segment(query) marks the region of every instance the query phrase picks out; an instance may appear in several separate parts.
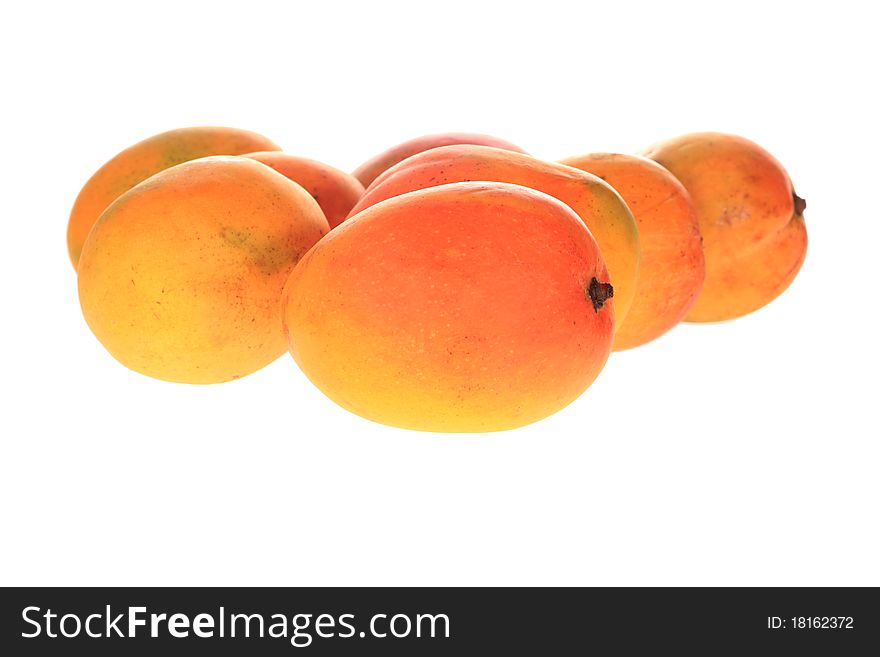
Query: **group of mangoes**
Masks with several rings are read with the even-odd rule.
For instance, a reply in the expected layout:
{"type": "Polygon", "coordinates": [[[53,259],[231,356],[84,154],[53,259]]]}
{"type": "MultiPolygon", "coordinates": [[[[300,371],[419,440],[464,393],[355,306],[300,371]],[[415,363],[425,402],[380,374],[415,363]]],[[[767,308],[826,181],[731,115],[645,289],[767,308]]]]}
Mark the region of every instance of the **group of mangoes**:
{"type": "Polygon", "coordinates": [[[69,254],[77,270],[81,308],[92,331],[114,357],[131,369],[162,380],[210,384],[238,378],[264,367],[288,349],[304,372],[328,396],[349,411],[385,424],[428,431],[489,431],[513,428],[541,419],[571,403],[593,382],[612,352],[652,341],[682,320],[704,322],[736,318],[769,303],[791,283],[803,261],[807,244],[802,201],[782,166],[767,151],[740,137],[715,133],[691,134],[656,144],[640,155],[590,154],[555,162],[538,160],[507,141],[474,134],[431,135],[406,142],[368,161],[351,175],[316,161],[286,154],[264,136],[233,128],[201,127],[175,130],[151,137],[119,153],[92,176],[75,201],[68,228],[69,254]]]}

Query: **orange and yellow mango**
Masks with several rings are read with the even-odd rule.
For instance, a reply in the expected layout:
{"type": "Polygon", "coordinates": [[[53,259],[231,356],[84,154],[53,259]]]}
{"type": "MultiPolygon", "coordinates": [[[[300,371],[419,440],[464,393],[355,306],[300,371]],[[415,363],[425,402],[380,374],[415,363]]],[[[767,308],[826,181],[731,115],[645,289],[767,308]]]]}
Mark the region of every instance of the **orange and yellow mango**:
{"type": "Polygon", "coordinates": [[[687,321],[702,322],[727,320],[747,314],[764,306],[781,294],[795,278],[805,258],[807,237],[803,214],[806,204],[794,191],[790,178],[780,163],[762,147],[741,137],[718,133],[694,133],[658,143],[644,153],[673,173],[689,192],[697,212],[705,255],[706,275],[702,291],[686,317],[687,321]]]}
{"type": "Polygon", "coordinates": [[[623,198],[632,212],[638,225],[640,240],[640,266],[634,301],[615,337],[614,350],[627,349],[650,342],[669,330],[681,321],[695,302],[703,284],[705,273],[704,258],[697,216],[689,195],[680,182],[668,171],[653,161],[643,157],[619,154],[600,153],[568,158],[561,162],[598,176],[610,184],[623,198]]]}
{"type": "Polygon", "coordinates": [[[335,229],[299,262],[285,288],[282,314],[292,356],[314,384],[339,405],[368,419],[394,426],[427,431],[478,432],[508,429],[534,422],[568,405],[590,385],[606,362],[613,338],[613,293],[599,248],[579,217],[566,205],[543,193],[522,186],[500,183],[472,182],[438,186],[389,199],[364,210],[335,229]]]}
{"type": "Polygon", "coordinates": [[[280,329],[280,302],[282,289],[295,264],[330,228],[319,206],[303,188],[264,165],[247,158],[215,156],[191,161],[162,171],[124,193],[104,211],[83,246],[78,271],[79,296],[83,314],[96,337],[118,361],[137,372],[164,380],[188,383],[214,383],[239,378],[263,367],[283,353],[287,345],[280,329]]]}

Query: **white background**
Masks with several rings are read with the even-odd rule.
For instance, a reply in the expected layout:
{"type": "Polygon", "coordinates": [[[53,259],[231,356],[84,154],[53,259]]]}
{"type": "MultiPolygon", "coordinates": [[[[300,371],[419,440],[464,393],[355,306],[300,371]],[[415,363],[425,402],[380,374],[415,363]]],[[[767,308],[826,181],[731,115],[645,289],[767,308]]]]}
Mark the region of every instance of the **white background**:
{"type": "Polygon", "coordinates": [[[2,10],[2,286],[2,457],[0,461],[0,584],[335,585],[339,584],[880,585],[878,518],[878,215],[877,40],[863,3],[619,3],[615,2],[267,3],[15,3],[2,10]],[[69,209],[91,172],[122,148],[162,130],[198,124],[234,125],[264,133],[290,151],[348,169],[389,146],[422,133],[456,130],[493,133],[549,159],[597,150],[631,152],[685,131],[716,130],[742,134],[762,144],[784,162],[808,206],[809,251],[805,267],[789,291],[767,308],[740,320],[718,325],[684,325],[648,346],[613,356],[593,388],[563,412],[527,428],[500,434],[447,436],[413,433],[373,424],[342,411],[310,385],[289,356],[240,381],[204,388],[153,381],[119,366],[91,335],[80,313],[64,238],[69,209]]]}

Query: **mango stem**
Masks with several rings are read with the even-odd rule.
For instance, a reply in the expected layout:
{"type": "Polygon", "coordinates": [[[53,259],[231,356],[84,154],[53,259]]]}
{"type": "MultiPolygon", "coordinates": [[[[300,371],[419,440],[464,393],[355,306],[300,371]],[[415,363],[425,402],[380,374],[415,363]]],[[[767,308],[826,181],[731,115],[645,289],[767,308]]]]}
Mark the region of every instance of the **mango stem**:
{"type": "Polygon", "coordinates": [[[807,206],[805,199],[801,198],[797,194],[793,192],[792,194],[794,202],[794,206],[795,214],[798,216],[802,215],[807,206]]]}
{"type": "Polygon", "coordinates": [[[613,286],[609,283],[600,283],[597,278],[593,277],[587,290],[588,295],[592,303],[594,309],[597,313],[604,305],[607,300],[613,296],[613,286]]]}

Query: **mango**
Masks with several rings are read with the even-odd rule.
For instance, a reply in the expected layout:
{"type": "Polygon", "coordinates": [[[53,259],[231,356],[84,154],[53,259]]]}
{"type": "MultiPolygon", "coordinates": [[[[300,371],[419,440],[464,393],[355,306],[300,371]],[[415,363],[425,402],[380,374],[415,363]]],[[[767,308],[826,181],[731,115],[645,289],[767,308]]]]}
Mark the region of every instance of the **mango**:
{"type": "Polygon", "coordinates": [[[216,156],[195,160],[166,169],[126,191],[103,212],[83,246],[78,269],[79,296],[83,314],[94,335],[115,358],[134,371],[163,380],[188,383],[215,383],[242,377],[272,362],[287,349],[281,328],[280,299],[284,284],[296,263],[330,228],[318,204],[304,189],[263,164],[247,158],[216,156]]]}
{"type": "Polygon", "coordinates": [[[504,183],[474,182],[444,185],[403,195],[374,205],[342,224],[314,247],[295,268],[283,293],[282,317],[292,356],[312,382],[337,404],[365,418],[396,427],[439,432],[482,432],[516,428],[554,413],[578,397],[595,379],[610,353],[613,333],[613,292],[599,247],[578,216],[569,207],[543,192],[504,183]]]}
{"type": "Polygon", "coordinates": [[[624,321],[634,298],[639,272],[639,235],[635,221],[625,202],[611,186],[594,175],[561,164],[542,161],[527,155],[484,146],[458,145],[437,148],[412,156],[379,176],[351,211],[353,215],[380,201],[405,193],[447,183],[471,181],[486,181],[518,184],[547,193],[570,206],[587,226],[601,248],[615,292],[615,314],[618,324],[624,321]]]}
{"type": "Polygon", "coordinates": [[[319,204],[327,219],[331,229],[342,223],[365,190],[359,180],[350,174],[318,161],[275,151],[264,151],[244,155],[271,167],[286,177],[304,187],[319,204]]]}
{"type": "Polygon", "coordinates": [[[741,137],[718,133],[693,133],[658,143],[644,153],[673,173],[689,192],[697,212],[704,247],[706,275],[702,291],[686,317],[686,321],[699,322],[721,321],[743,316],[764,306],[779,296],[792,282],[803,264],[807,247],[807,234],[803,214],[807,203],[795,193],[790,178],[781,164],[768,152],[756,144],[741,137]]]}
{"type": "Polygon", "coordinates": [[[158,172],[183,162],[211,155],[238,155],[256,151],[279,150],[278,146],[265,137],[249,131],[225,127],[191,127],[168,131],[148,138],[120,152],[100,168],[86,183],[80,192],[73,206],[68,223],[67,238],[70,259],[76,269],[85,239],[99,216],[116,198],[136,185],[158,172]]]}
{"type": "Polygon", "coordinates": [[[361,165],[353,172],[354,176],[360,180],[365,187],[369,186],[376,177],[399,162],[411,156],[433,148],[450,145],[463,144],[484,145],[522,153],[526,152],[519,147],[505,140],[487,135],[468,133],[441,133],[421,136],[407,141],[390,148],[384,152],[377,155],[361,165]]]}
{"type": "Polygon", "coordinates": [[[632,212],[637,223],[641,245],[639,277],[632,306],[615,335],[614,350],[628,349],[654,340],[678,324],[692,307],[702,287],[705,275],[705,266],[698,220],[689,195],[683,186],[671,173],[655,162],[643,157],[619,154],[599,153],[564,159],[563,163],[583,170],[598,176],[610,184],[622,197],[632,212]]]}

